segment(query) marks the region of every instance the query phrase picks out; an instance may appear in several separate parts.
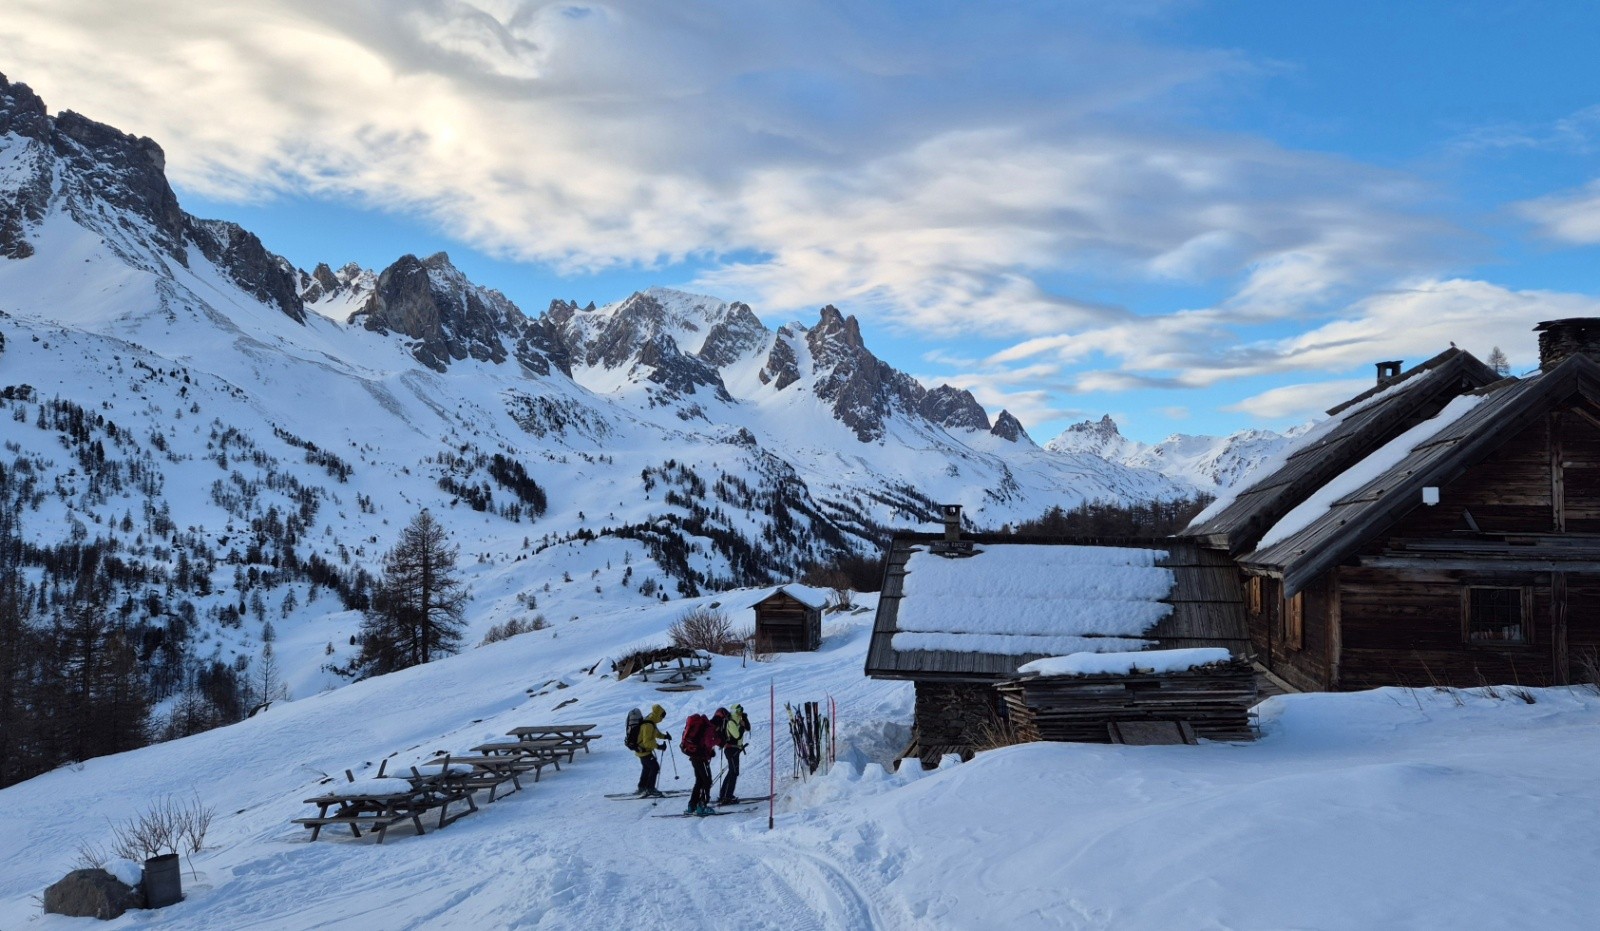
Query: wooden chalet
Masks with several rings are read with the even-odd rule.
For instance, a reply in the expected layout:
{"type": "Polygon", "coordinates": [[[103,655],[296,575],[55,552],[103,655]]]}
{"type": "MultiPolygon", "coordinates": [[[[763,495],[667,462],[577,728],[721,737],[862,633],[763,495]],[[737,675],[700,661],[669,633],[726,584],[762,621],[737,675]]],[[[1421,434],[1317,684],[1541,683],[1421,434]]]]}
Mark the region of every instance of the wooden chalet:
{"type": "Polygon", "coordinates": [[[755,616],[755,641],[758,652],[794,652],[815,651],[821,647],[821,615],[827,601],[818,593],[802,586],[783,586],[753,605],[755,616]]]}
{"type": "Polygon", "coordinates": [[[1540,323],[1541,370],[1530,377],[1499,379],[1469,355],[1454,349],[1336,409],[1284,462],[1214,514],[1203,515],[1184,536],[1219,553],[1232,552],[1245,576],[1246,607],[1255,655],[1277,676],[1303,690],[1360,689],[1383,685],[1557,684],[1581,680],[1600,647],[1600,320],[1582,319],[1540,323]]]}
{"type": "Polygon", "coordinates": [[[1000,535],[959,535],[959,507],[946,507],[946,534],[901,533],[892,539],[865,671],[871,677],[914,681],[916,697],[913,742],[901,756],[917,756],[931,763],[949,751],[965,755],[994,744],[995,731],[1007,719],[998,685],[1018,677],[1018,667],[1033,660],[1076,653],[1223,646],[1237,655],[1247,652],[1248,639],[1237,572],[1228,557],[1184,540],[1071,540],[1000,535]]]}

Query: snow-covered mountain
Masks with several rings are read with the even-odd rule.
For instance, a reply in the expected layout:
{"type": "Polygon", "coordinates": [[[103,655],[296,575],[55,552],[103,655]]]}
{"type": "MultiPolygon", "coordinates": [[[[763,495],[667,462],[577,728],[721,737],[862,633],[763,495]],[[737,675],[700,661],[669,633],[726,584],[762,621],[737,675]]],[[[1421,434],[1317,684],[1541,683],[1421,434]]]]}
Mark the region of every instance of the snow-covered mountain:
{"type": "Polygon", "coordinates": [[[563,613],[781,580],[846,555],[871,553],[890,529],[934,521],[938,503],[961,502],[971,526],[993,528],[1087,500],[1168,499],[1188,494],[1188,483],[1084,451],[1039,449],[1007,412],[991,420],[966,390],[924,386],[871,353],[853,316],[826,305],[815,321],[768,328],[746,304],[655,288],[602,307],[555,302],[535,317],[465,277],[444,254],[401,257],[387,268],[294,268],[237,225],[187,215],[165,179],[161,147],[69,112],[53,116],[26,86],[0,79],[0,439],[7,449],[0,484],[27,552],[27,594],[48,613],[83,590],[120,605],[163,699],[184,692],[207,670],[253,676],[271,638],[285,682],[300,696],[335,683],[379,559],[411,517],[428,507],[460,546],[474,596],[471,639],[492,623],[545,610],[558,588],[563,613]],[[93,552],[96,584],[73,587],[61,566],[93,552]]]}
{"type": "Polygon", "coordinates": [[[1084,421],[1070,426],[1045,446],[1047,450],[1064,454],[1090,454],[1120,465],[1157,472],[1176,482],[1209,494],[1231,487],[1261,462],[1276,454],[1294,435],[1262,430],[1244,430],[1222,437],[1174,434],[1157,444],[1147,444],[1124,437],[1110,415],[1105,415],[1098,421],[1084,421]]]}

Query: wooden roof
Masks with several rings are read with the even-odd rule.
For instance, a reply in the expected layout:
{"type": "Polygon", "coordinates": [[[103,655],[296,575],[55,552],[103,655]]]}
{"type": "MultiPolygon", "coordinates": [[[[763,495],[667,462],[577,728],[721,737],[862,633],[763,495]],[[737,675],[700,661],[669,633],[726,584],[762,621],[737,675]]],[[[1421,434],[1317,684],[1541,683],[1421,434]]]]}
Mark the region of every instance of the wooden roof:
{"type": "MultiPolygon", "coordinates": [[[[1167,554],[1155,563],[1173,571],[1171,592],[1162,601],[1171,606],[1171,613],[1141,636],[1155,648],[1223,646],[1242,656],[1248,651],[1248,635],[1237,569],[1224,554],[1208,550],[1191,541],[1172,538],[1142,539],[1070,539],[979,534],[962,537],[983,552],[972,559],[1005,560],[1007,545],[1082,547],[1120,546],[1160,550],[1167,554]]],[[[907,562],[916,554],[943,540],[942,535],[903,533],[889,543],[884,580],[865,669],[867,675],[881,678],[983,680],[1013,676],[1020,665],[1051,654],[1039,653],[1008,654],[946,650],[898,650],[893,646],[906,593],[907,562]]],[[[1005,603],[995,603],[991,609],[999,615],[1007,610],[1005,603]]]]}
{"type": "Polygon", "coordinates": [[[767,596],[753,603],[752,607],[763,605],[781,596],[786,597],[809,609],[819,611],[827,606],[827,596],[811,588],[795,584],[781,585],[767,596]]]}
{"type": "Polygon", "coordinates": [[[1264,533],[1304,498],[1407,429],[1434,416],[1453,398],[1499,380],[1494,371],[1465,351],[1452,348],[1327,411],[1338,422],[1313,432],[1276,470],[1255,480],[1226,507],[1184,531],[1184,536],[1237,555],[1254,547],[1264,533]]]}
{"type": "Polygon", "coordinates": [[[1333,501],[1326,512],[1292,534],[1241,558],[1241,565],[1283,577],[1285,595],[1291,595],[1356,552],[1421,503],[1421,488],[1444,485],[1484,458],[1537,417],[1578,396],[1600,405],[1600,363],[1582,355],[1569,357],[1548,372],[1522,380],[1508,379],[1481,390],[1483,401],[1352,492],[1333,501]]]}

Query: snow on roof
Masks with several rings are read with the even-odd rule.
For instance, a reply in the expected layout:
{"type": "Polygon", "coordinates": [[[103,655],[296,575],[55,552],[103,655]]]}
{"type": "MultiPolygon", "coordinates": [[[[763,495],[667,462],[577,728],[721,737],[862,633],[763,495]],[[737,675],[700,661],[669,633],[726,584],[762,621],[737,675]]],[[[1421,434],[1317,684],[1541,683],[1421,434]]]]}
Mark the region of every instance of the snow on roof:
{"type": "Polygon", "coordinates": [[[825,608],[829,603],[830,595],[826,590],[795,583],[790,583],[778,587],[772,594],[783,592],[810,608],[819,609],[825,608]]]}
{"type": "Polygon", "coordinates": [[[1227,648],[1189,648],[1181,649],[1104,653],[1078,653],[1035,660],[1019,667],[1018,673],[1047,676],[1098,675],[1115,675],[1135,673],[1166,673],[1181,672],[1202,666],[1225,662],[1232,658],[1227,648]]]}
{"type": "Polygon", "coordinates": [[[1454,399],[1433,418],[1421,423],[1397,437],[1330,481],[1304,500],[1269,529],[1257,544],[1257,551],[1262,550],[1302,530],[1327,513],[1333,504],[1380,476],[1403,460],[1416,448],[1434,437],[1484,400],[1482,395],[1464,395],[1454,399]]]}
{"type": "Polygon", "coordinates": [[[1155,564],[1167,555],[1165,551],[1129,547],[1007,544],[986,546],[970,557],[950,558],[919,548],[909,556],[892,647],[897,651],[936,650],[1008,655],[1137,650],[1148,643],[1140,637],[1170,614],[1171,606],[1163,601],[1173,591],[1173,571],[1155,564]]]}

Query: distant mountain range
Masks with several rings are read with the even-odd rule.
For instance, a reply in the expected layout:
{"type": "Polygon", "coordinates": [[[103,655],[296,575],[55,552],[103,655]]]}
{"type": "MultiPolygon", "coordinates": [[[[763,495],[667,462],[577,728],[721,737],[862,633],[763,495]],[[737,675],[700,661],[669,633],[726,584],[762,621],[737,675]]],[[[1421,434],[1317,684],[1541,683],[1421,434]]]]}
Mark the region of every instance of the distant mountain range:
{"type": "Polygon", "coordinates": [[[1223,437],[1174,434],[1153,446],[1121,436],[1117,425],[1108,414],[1097,421],[1084,421],[1070,426],[1045,446],[1047,450],[1064,454],[1090,454],[1114,463],[1157,472],[1202,492],[1211,494],[1234,485],[1260,463],[1275,455],[1298,431],[1292,431],[1287,435],[1265,430],[1245,430],[1223,437]]]}
{"type": "MultiPolygon", "coordinates": [[[[655,287],[602,307],[555,301],[535,316],[462,275],[446,255],[402,256],[381,271],[350,265],[299,270],[237,224],[186,214],[166,179],[161,147],[68,111],[52,116],[31,89],[0,77],[0,400],[6,498],[25,541],[37,549],[98,543],[132,568],[106,583],[142,629],[170,631],[179,611],[200,620],[155,660],[192,673],[197,664],[257,655],[265,617],[277,618],[280,662],[306,670],[301,688],[317,687],[316,669],[345,655],[353,621],[316,596],[334,589],[349,610],[402,525],[428,507],[461,545],[476,594],[474,626],[524,610],[553,586],[569,586],[569,608],[790,579],[808,565],[871,550],[891,529],[932,522],[938,503],[960,502],[972,527],[994,528],[1090,500],[1172,499],[1230,484],[1282,439],[1266,433],[1174,438],[1149,448],[1120,437],[1109,419],[1073,427],[1041,449],[1007,411],[991,418],[965,389],[925,386],[872,354],[854,317],[825,305],[813,321],[768,328],[749,305],[655,287]]],[[[42,559],[31,569],[36,585],[65,584],[42,559]]]]}

